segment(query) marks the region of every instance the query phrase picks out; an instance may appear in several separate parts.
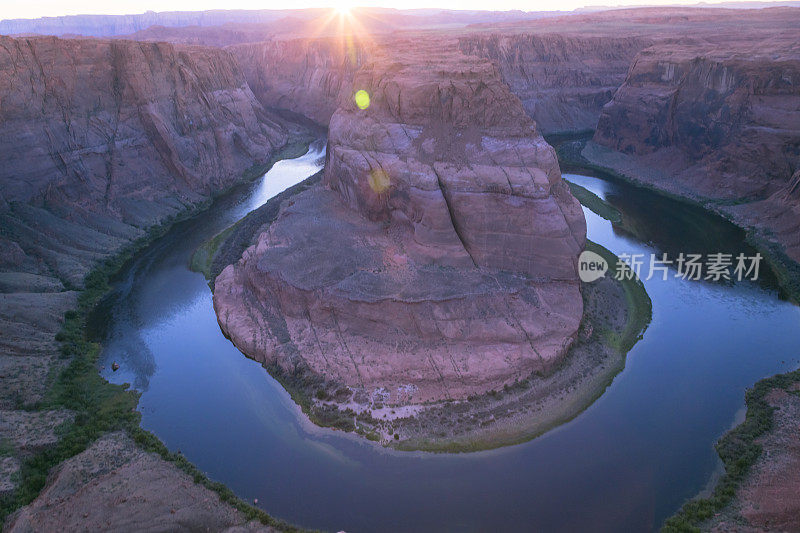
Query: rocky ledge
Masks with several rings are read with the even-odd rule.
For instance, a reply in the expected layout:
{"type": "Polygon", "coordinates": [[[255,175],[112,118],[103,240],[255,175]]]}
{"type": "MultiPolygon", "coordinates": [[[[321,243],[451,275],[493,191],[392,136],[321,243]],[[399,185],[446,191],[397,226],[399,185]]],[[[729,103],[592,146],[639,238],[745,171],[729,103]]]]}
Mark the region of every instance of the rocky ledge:
{"type": "Polygon", "coordinates": [[[77,287],[93,264],[128,241],[144,235],[144,229],[203,201],[237,182],[253,166],[267,161],[276,149],[287,142],[287,130],[257,102],[231,55],[218,49],[125,41],[65,40],[48,37],[13,39],[0,36],[0,184],[0,222],[4,228],[0,245],[10,251],[4,254],[2,267],[55,277],[77,287]]]}
{"type": "Polygon", "coordinates": [[[268,114],[256,100],[231,56],[222,50],[125,41],[65,40],[48,37],[17,39],[0,37],[0,286],[2,347],[0,365],[6,376],[19,376],[0,387],[0,409],[38,402],[49,384],[50,364],[60,349],[53,339],[65,312],[73,306],[83,278],[96,264],[146,233],[146,229],[211,198],[266,162],[288,139],[287,127],[268,114]]]}
{"type": "Polygon", "coordinates": [[[264,107],[286,109],[303,115],[320,124],[327,125],[338,106],[342,91],[348,89],[354,73],[358,70],[368,54],[365,43],[358,39],[334,38],[321,38],[317,37],[267,41],[234,45],[226,48],[235,58],[245,75],[248,84],[255,96],[264,107]]]}
{"type": "Polygon", "coordinates": [[[352,87],[331,120],[324,182],[283,203],[277,218],[235,264],[227,267],[215,281],[214,305],[222,328],[246,354],[287,374],[309,371],[335,391],[339,385],[392,405],[456,399],[497,389],[550,369],[564,357],[579,328],[583,307],[576,270],[577,256],[584,247],[586,228],[581,208],[562,180],[553,149],[546,143],[489,61],[460,53],[456,42],[401,40],[374,51],[372,60],[355,75],[352,87]],[[352,96],[364,90],[370,99],[357,105],[352,96]]]}
{"type": "Polygon", "coordinates": [[[141,450],[123,431],[107,434],[93,443],[88,449],[62,463],[50,472],[47,486],[33,503],[11,515],[4,525],[4,530],[9,532],[102,530],[109,531],[203,531],[274,533],[277,529],[247,518],[243,513],[221,499],[218,494],[196,483],[191,476],[173,464],[165,462],[159,455],[141,450]]]}

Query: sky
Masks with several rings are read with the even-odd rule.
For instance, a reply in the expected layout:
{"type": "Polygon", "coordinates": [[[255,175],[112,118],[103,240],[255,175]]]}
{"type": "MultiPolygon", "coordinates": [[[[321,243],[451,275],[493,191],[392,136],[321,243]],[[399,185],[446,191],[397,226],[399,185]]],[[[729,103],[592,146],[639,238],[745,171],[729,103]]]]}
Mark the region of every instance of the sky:
{"type": "Polygon", "coordinates": [[[212,9],[284,9],[289,8],[371,6],[407,8],[424,8],[431,7],[455,9],[480,9],[503,10],[518,9],[526,11],[555,10],[569,10],[585,6],[681,4],[694,4],[699,0],[492,0],[298,0],[288,3],[283,0],[103,0],[0,0],[0,19],[30,18],[76,14],[135,14],[150,10],[155,11],[196,11],[212,9]]]}

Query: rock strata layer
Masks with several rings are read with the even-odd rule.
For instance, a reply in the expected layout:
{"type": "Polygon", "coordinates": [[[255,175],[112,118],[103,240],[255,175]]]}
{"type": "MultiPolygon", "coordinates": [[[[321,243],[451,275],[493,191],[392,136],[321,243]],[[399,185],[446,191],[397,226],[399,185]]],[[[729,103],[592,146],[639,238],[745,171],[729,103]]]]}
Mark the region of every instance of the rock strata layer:
{"type": "Polygon", "coordinates": [[[2,366],[6,375],[28,376],[1,389],[0,406],[11,407],[36,401],[47,387],[49,371],[58,350],[53,338],[64,312],[74,305],[76,293],[65,290],[80,287],[86,273],[98,262],[134,239],[143,236],[146,228],[203,201],[241,179],[246,170],[266,161],[287,138],[286,128],[273,120],[255,99],[230,54],[220,50],[123,41],[63,40],[48,37],[21,39],[0,38],[0,228],[0,286],[5,303],[0,318],[3,334],[2,366]]]}
{"type": "Polygon", "coordinates": [[[94,443],[85,451],[63,462],[50,473],[47,486],[33,503],[10,515],[3,530],[8,532],[103,530],[112,531],[204,531],[274,533],[278,530],[255,521],[250,521],[240,512],[221,500],[218,494],[194,482],[189,475],[154,453],[143,452],[125,433],[118,432],[106,435],[94,443]]]}
{"type": "Polygon", "coordinates": [[[459,52],[456,42],[395,40],[390,47],[375,49],[368,63],[355,74],[350,90],[331,120],[324,183],[285,202],[279,216],[237,263],[226,268],[216,280],[214,302],[222,328],[245,353],[267,364],[278,364],[288,373],[306,367],[327,380],[375,395],[392,404],[459,398],[492,390],[552,367],[564,356],[580,324],[582,306],[575,261],[584,244],[586,228],[581,208],[561,179],[555,155],[489,61],[459,52]],[[357,90],[369,93],[369,106],[362,110],[351,97],[357,90]]]}
{"type": "Polygon", "coordinates": [[[8,247],[13,253],[3,256],[9,267],[23,269],[30,256],[32,274],[52,273],[73,285],[79,285],[89,266],[125,241],[142,234],[142,230],[236,182],[254,163],[263,162],[288,139],[284,128],[267,115],[252,94],[232,57],[222,50],[125,41],[61,40],[54,38],[11,39],[0,37],[0,183],[0,217],[8,247]]]}
{"type": "Polygon", "coordinates": [[[503,79],[521,100],[526,111],[535,121],[543,134],[593,130],[596,126],[601,110],[624,80],[629,67],[636,54],[652,42],[650,38],[642,37],[585,36],[565,34],[512,34],[494,33],[468,35],[460,39],[460,47],[466,53],[488,58],[498,66],[503,79]]]}
{"type": "Polygon", "coordinates": [[[675,193],[708,202],[744,226],[755,226],[782,244],[791,258],[800,261],[800,195],[798,191],[800,164],[800,47],[792,34],[778,34],[769,38],[720,43],[697,42],[657,45],[642,51],[637,57],[625,81],[601,115],[594,142],[584,154],[596,162],[617,168],[633,176],[675,193]],[[600,147],[611,149],[612,153],[604,152],[600,147]],[[648,172],[647,167],[662,170],[648,172]]]}
{"type": "MultiPolygon", "coordinates": [[[[11,454],[0,463],[0,494],[11,494],[19,482],[22,461],[54,443],[63,432],[56,427],[77,417],[75,412],[27,410],[39,402],[70,359],[61,354],[56,337],[67,311],[74,308],[86,274],[97,264],[144,234],[148,228],[203,202],[262,167],[288,138],[287,125],[266,112],[254,97],[232,56],[223,50],[126,41],[65,40],[48,37],[14,39],[0,36],[0,415],[0,425],[12,426],[7,435],[11,454]]],[[[67,517],[52,511],[93,499],[42,500],[52,496],[52,490],[12,524],[17,530],[54,529],[53,520],[86,525],[77,510],[67,517]]],[[[162,471],[175,468],[155,457],[149,457],[149,476],[168,492],[180,485],[197,495],[190,481],[162,471]]],[[[98,518],[97,527],[146,528],[145,510],[131,510],[98,518]]],[[[65,465],[56,484],[69,477],[75,485],[103,475],[98,471],[76,474],[65,465]]],[[[184,517],[199,508],[181,508],[181,495],[173,492],[170,506],[184,517]]],[[[121,498],[118,485],[103,488],[106,499],[121,498]]],[[[115,450],[100,446],[92,455],[101,455],[115,450]]],[[[229,506],[223,512],[235,514],[229,506]]]]}
{"type": "Polygon", "coordinates": [[[260,103],[267,108],[280,108],[304,115],[321,124],[327,126],[342,97],[341,92],[349,88],[353,76],[363,63],[368,53],[363,42],[353,38],[336,37],[332,38],[276,40],[264,42],[235,45],[227,48],[236,59],[245,74],[249,86],[260,103]]]}

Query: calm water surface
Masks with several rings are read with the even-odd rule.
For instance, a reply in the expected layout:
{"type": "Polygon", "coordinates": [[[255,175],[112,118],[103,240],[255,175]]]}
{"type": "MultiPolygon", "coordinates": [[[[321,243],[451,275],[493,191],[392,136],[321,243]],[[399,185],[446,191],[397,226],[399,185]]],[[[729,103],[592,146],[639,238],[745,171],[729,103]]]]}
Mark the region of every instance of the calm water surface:
{"type": "MultiPolygon", "coordinates": [[[[720,465],[712,444],[742,415],[744,389],[763,377],[797,368],[800,361],[800,309],[781,300],[772,282],[729,284],[656,279],[644,282],[653,302],[653,322],[630,353],[624,370],[599,400],[573,421],[531,442],[495,451],[458,455],[388,452],[338,432],[310,427],[283,389],[257,363],[247,359],[221,334],[212,308],[211,293],[202,275],[188,271],[189,256],[198,245],[287,187],[313,174],[321,166],[325,148],[320,144],[303,158],[278,163],[261,181],[218,201],[207,214],[178,225],[144,252],[122,274],[114,293],[96,314],[95,329],[104,342],[101,374],[114,383],[128,382],[143,393],[139,404],[143,427],[156,433],[171,450],[178,450],[212,478],[225,483],[246,500],[258,498],[260,506],[273,515],[299,525],[330,530],[365,531],[485,531],[489,530],[606,531],[647,531],[658,527],[683,501],[703,489],[720,465]],[[114,360],[122,366],[118,372],[108,370],[114,360]]],[[[625,215],[627,232],[586,210],[590,238],[619,254],[687,251],[748,251],[740,231],[717,218],[629,186],[588,176],[564,175],[614,204],[625,215]]]]}

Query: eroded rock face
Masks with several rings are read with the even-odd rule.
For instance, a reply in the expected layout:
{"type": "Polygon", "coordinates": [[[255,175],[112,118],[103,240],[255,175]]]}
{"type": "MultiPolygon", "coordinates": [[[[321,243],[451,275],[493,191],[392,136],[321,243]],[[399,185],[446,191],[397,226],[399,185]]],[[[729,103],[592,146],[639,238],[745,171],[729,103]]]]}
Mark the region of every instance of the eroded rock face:
{"type": "Polygon", "coordinates": [[[87,272],[99,261],[143,234],[145,229],[235,183],[254,164],[267,161],[277,147],[287,142],[286,128],[269,117],[255,99],[231,55],[221,50],[124,41],[64,40],[49,37],[17,39],[0,37],[0,293],[0,338],[0,368],[8,381],[0,389],[0,408],[12,408],[38,401],[48,386],[53,364],[63,365],[54,337],[66,311],[75,305],[77,293],[70,289],[80,287],[87,272]]]}
{"type": "Polygon", "coordinates": [[[275,529],[247,519],[243,514],[221,500],[218,494],[194,482],[191,476],[154,453],[143,452],[125,433],[115,432],[103,436],[84,451],[60,464],[51,471],[47,485],[33,502],[9,516],[3,530],[17,532],[100,529],[120,531],[165,530],[173,531],[192,530],[275,532],[275,529]]]}
{"type": "Polygon", "coordinates": [[[787,34],[762,40],[728,41],[718,44],[697,42],[657,45],[642,51],[637,57],[625,82],[603,111],[594,138],[595,143],[613,150],[642,165],[671,169],[669,178],[661,179],[642,173],[641,177],[674,192],[714,202],[744,225],[758,226],[769,231],[784,245],[795,260],[800,259],[800,205],[792,177],[800,168],[800,49],[795,38],[787,34]]]}
{"type": "Polygon", "coordinates": [[[259,102],[266,107],[281,108],[302,114],[323,125],[327,125],[338,104],[342,90],[348,88],[353,75],[363,62],[367,52],[363,43],[356,39],[341,37],[320,39],[299,39],[281,40],[235,45],[227,48],[234,56],[245,74],[248,83],[259,102]]]}
{"type": "Polygon", "coordinates": [[[466,53],[488,58],[498,66],[503,79],[521,100],[526,111],[535,121],[543,134],[591,130],[595,128],[602,108],[612,97],[624,80],[629,67],[636,54],[651,43],[651,39],[643,37],[585,36],[566,34],[545,33],[541,34],[475,34],[460,38],[460,48],[466,53]]]}
{"type": "Polygon", "coordinates": [[[562,181],[555,156],[489,61],[460,53],[455,42],[395,41],[390,48],[376,50],[370,62],[355,75],[349,95],[360,90],[370,93],[370,105],[363,110],[348,96],[331,119],[324,185],[302,193],[283,205],[280,215],[235,265],[228,266],[216,280],[214,302],[222,328],[245,353],[267,364],[279,364],[286,372],[304,366],[328,380],[372,393],[391,404],[458,398],[494,389],[552,367],[563,357],[579,326],[583,308],[576,273],[576,259],[585,242],[585,222],[579,205],[562,181]]]}
{"type": "MultiPolygon", "coordinates": [[[[24,458],[61,438],[56,426],[75,417],[76,413],[56,409],[34,413],[19,409],[40,401],[70,359],[62,356],[55,338],[67,311],[75,307],[82,278],[97,262],[143,234],[146,229],[236,183],[250,169],[268,161],[277,147],[287,143],[286,125],[275,121],[256,100],[230,54],[220,50],[133,42],[45,38],[15,39],[0,36],[0,433],[12,448],[12,455],[0,461],[0,493],[7,495],[17,487],[24,458]]],[[[223,528],[246,524],[243,516],[167,462],[137,450],[131,439],[104,437],[88,450],[55,468],[47,486],[36,501],[12,516],[4,526],[15,531],[92,528],[129,529],[223,528]]]]}
{"type": "Polygon", "coordinates": [[[16,242],[24,253],[39,259],[36,265],[77,286],[91,264],[150,226],[236,182],[255,163],[266,161],[275,149],[286,142],[286,131],[269,117],[255,99],[231,56],[224,51],[194,47],[177,47],[162,43],[37,38],[15,39],[0,37],[0,205],[0,212],[5,238],[16,242]]]}
{"type": "Polygon", "coordinates": [[[352,91],[365,90],[370,96],[369,108],[362,110],[349,98],[332,118],[325,181],[349,205],[368,219],[410,228],[421,261],[463,267],[473,265],[523,272],[530,276],[570,280],[575,280],[575,257],[583,247],[585,224],[580,206],[562,182],[555,153],[537,132],[535,124],[526,116],[519,101],[502,82],[492,63],[460,52],[439,41],[430,41],[427,48],[421,41],[392,43],[391,50],[355,76],[352,91]]]}

